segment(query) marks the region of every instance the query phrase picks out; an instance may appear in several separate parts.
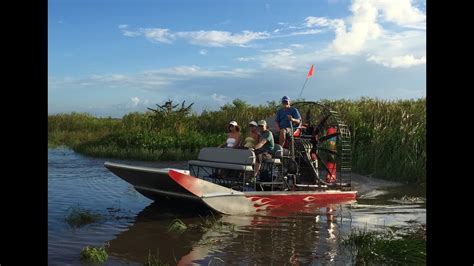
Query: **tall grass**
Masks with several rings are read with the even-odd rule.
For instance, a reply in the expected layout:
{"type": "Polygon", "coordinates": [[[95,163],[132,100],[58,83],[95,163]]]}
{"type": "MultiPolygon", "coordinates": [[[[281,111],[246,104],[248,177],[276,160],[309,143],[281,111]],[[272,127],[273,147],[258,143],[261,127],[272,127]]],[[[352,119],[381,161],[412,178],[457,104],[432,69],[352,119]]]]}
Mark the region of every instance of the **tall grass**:
{"type": "Polygon", "coordinates": [[[414,181],[422,183],[426,180],[426,99],[390,101],[366,98],[362,98],[357,101],[344,100],[332,101],[322,101],[326,104],[339,112],[350,128],[353,139],[353,171],[363,174],[368,174],[397,181],[414,181]]]}
{"type": "Polygon", "coordinates": [[[125,119],[102,118],[98,118],[88,114],[82,113],[76,113],[74,112],[70,114],[64,114],[48,115],[48,146],[52,147],[60,145],[64,145],[72,147],[78,144],[97,139],[117,130],[123,127],[125,119]]]}
{"type": "MultiPolygon", "coordinates": [[[[252,106],[240,100],[235,100],[215,111],[205,111],[200,114],[185,114],[177,112],[167,113],[130,113],[120,119],[104,118],[97,118],[87,114],[76,113],[52,115],[48,116],[48,146],[66,145],[81,153],[94,156],[113,157],[127,159],[154,160],[182,160],[195,158],[200,148],[208,146],[217,146],[225,141],[225,134],[228,122],[234,120],[241,124],[244,133],[247,129],[247,123],[252,120],[256,121],[274,115],[278,107],[277,102],[269,102],[264,105],[252,106]]],[[[426,99],[389,101],[369,98],[361,98],[357,100],[323,100],[322,102],[339,112],[350,128],[353,140],[353,168],[354,172],[397,181],[425,183],[426,179],[426,99]]]]}
{"type": "Polygon", "coordinates": [[[217,134],[192,131],[185,133],[179,134],[166,131],[140,131],[136,132],[122,131],[118,131],[97,139],[75,145],[73,149],[78,152],[88,155],[100,157],[112,157],[126,159],[151,160],[182,160],[195,158],[202,147],[217,146],[225,141],[225,134],[221,133],[217,134]]]}

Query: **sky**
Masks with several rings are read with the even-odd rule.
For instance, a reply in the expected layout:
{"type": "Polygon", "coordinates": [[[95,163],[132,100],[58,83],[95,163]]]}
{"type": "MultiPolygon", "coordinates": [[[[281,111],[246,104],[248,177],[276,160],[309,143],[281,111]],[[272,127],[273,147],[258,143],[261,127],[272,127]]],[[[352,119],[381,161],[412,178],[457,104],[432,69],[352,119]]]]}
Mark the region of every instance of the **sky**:
{"type": "Polygon", "coordinates": [[[86,112],[98,116],[120,117],[130,112],[142,111],[168,100],[194,102],[194,111],[213,110],[238,98],[252,104],[264,104],[268,101],[279,101],[284,94],[295,100],[300,93],[310,67],[314,63],[314,74],[307,81],[301,98],[316,101],[323,99],[357,99],[364,96],[390,100],[426,97],[426,1],[412,0],[287,0],[241,0],[237,1],[211,0],[188,1],[178,0],[48,0],[48,113],[86,112]]]}

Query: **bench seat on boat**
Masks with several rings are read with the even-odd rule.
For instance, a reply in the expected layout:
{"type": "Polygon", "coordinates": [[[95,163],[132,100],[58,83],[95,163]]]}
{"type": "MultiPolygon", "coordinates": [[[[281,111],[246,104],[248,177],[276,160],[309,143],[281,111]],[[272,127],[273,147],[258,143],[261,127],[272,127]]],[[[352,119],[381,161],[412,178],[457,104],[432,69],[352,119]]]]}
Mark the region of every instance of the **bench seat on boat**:
{"type": "Polygon", "coordinates": [[[245,171],[253,171],[253,166],[255,163],[255,156],[254,152],[247,149],[220,148],[219,148],[209,147],[200,150],[198,157],[198,160],[192,160],[188,162],[190,166],[192,165],[208,167],[220,168],[236,170],[245,171]]]}
{"type": "Polygon", "coordinates": [[[192,166],[196,166],[209,167],[226,169],[242,171],[253,171],[253,169],[252,165],[247,165],[233,164],[227,163],[211,162],[207,161],[191,160],[193,161],[189,161],[189,165],[192,166]]]}

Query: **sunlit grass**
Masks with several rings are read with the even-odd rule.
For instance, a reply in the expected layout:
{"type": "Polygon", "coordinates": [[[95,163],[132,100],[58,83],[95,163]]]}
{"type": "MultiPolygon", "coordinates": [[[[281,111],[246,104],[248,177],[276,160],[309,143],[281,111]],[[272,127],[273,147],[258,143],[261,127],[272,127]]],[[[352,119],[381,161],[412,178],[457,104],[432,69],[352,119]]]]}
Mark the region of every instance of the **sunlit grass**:
{"type": "MultiPolygon", "coordinates": [[[[218,111],[204,111],[201,115],[193,114],[185,115],[174,113],[168,114],[130,113],[120,119],[104,118],[97,118],[90,115],[76,113],[52,115],[48,116],[48,147],[66,145],[80,153],[92,156],[142,160],[184,160],[196,158],[199,150],[204,147],[217,146],[225,141],[228,121],[235,120],[242,125],[243,134],[247,129],[247,123],[252,120],[257,121],[273,115],[279,106],[274,102],[270,102],[265,105],[253,106],[236,99],[233,103],[224,105],[218,111]]],[[[340,113],[342,119],[346,121],[351,131],[353,140],[352,159],[353,172],[396,181],[426,183],[426,99],[391,101],[367,98],[361,98],[357,100],[323,100],[322,102],[340,113]]]]}

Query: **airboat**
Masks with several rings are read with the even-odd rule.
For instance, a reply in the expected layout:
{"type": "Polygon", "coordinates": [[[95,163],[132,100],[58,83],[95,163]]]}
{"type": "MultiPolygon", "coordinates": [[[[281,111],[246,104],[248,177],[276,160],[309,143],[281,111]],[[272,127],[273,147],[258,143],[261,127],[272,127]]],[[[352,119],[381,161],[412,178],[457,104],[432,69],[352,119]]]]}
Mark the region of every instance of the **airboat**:
{"type": "MultiPolygon", "coordinates": [[[[293,107],[297,108],[302,116],[302,123],[294,129],[284,146],[277,145],[273,158],[263,160],[258,180],[252,180],[256,157],[254,152],[248,149],[207,147],[200,150],[197,160],[188,160],[188,169],[156,168],[105,162],[104,166],[116,175],[132,185],[140,193],[146,197],[164,205],[172,205],[178,208],[183,207],[201,208],[228,215],[266,213],[270,212],[305,211],[331,204],[348,203],[356,200],[356,191],[351,190],[351,135],[348,127],[336,111],[320,103],[306,101],[293,103],[293,107]]],[[[277,140],[279,132],[275,130],[274,117],[265,119],[277,140]]]]}

